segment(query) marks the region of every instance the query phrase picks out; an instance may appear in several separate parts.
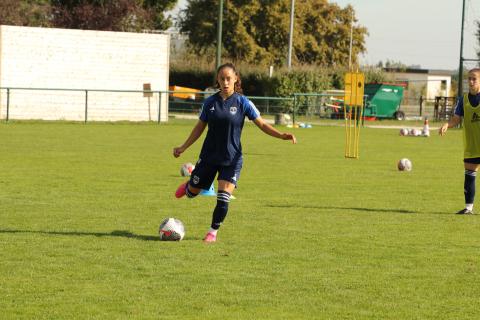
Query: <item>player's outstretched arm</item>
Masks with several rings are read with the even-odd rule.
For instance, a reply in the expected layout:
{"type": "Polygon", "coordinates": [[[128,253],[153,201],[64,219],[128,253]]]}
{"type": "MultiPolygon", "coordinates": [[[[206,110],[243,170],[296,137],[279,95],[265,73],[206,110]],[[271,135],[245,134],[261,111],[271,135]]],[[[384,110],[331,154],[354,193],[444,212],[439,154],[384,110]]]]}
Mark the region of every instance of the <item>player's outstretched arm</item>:
{"type": "Polygon", "coordinates": [[[448,129],[456,126],[461,122],[461,117],[457,115],[455,115],[446,123],[445,123],[440,127],[439,132],[439,133],[441,136],[445,135],[448,129]]]}
{"type": "Polygon", "coordinates": [[[199,119],[195,126],[192,130],[189,136],[185,142],[180,146],[173,149],[173,153],[174,157],[178,157],[190,146],[199,138],[205,129],[207,125],[207,123],[199,119]]]}
{"type": "Polygon", "coordinates": [[[264,121],[264,119],[259,116],[255,119],[253,121],[257,126],[259,128],[265,133],[273,137],[274,137],[285,140],[292,140],[293,143],[296,144],[296,138],[293,134],[289,133],[282,133],[264,121]]]}

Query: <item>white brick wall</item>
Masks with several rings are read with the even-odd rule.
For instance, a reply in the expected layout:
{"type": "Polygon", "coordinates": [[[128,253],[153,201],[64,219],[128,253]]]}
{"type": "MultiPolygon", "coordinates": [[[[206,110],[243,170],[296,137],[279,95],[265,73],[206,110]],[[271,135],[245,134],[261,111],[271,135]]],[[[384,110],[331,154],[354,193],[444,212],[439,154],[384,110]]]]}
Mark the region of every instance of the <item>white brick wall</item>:
{"type": "MultiPolygon", "coordinates": [[[[0,87],[42,88],[57,89],[143,90],[143,83],[150,83],[152,91],[168,91],[169,56],[169,35],[153,34],[95,31],[7,26],[0,26],[0,87]]],[[[9,119],[47,119],[84,120],[85,112],[85,92],[49,90],[50,91],[10,90],[9,119]]],[[[157,93],[151,98],[144,97],[142,92],[94,92],[90,91],[88,95],[88,120],[99,120],[103,121],[120,120],[145,121],[158,119],[159,97],[157,93]]],[[[168,94],[163,94],[161,98],[160,117],[162,121],[168,121],[168,94]]],[[[6,118],[6,90],[0,90],[0,118],[6,118]]]]}

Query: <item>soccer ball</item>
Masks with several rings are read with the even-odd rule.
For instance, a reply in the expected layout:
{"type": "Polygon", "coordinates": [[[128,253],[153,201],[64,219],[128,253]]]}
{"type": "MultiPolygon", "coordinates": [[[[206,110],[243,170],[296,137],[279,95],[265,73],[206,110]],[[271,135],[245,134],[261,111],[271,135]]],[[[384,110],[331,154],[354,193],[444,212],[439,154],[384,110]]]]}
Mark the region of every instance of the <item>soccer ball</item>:
{"type": "Polygon", "coordinates": [[[405,158],[402,158],[402,159],[398,161],[397,166],[399,171],[411,171],[412,169],[412,163],[409,159],[405,158]]]}
{"type": "Polygon", "coordinates": [[[186,177],[190,176],[195,167],[192,163],[187,163],[183,164],[180,171],[181,175],[182,176],[186,176],[186,177]]]}
{"type": "Polygon", "coordinates": [[[409,134],[409,130],[407,128],[403,128],[401,129],[399,134],[402,136],[407,136],[409,134]]]}
{"type": "Polygon", "coordinates": [[[414,136],[419,136],[421,135],[421,131],[417,129],[413,128],[414,129],[410,129],[409,135],[414,136]]]}
{"type": "Polygon", "coordinates": [[[185,228],[183,224],[180,220],[173,218],[167,218],[160,224],[159,231],[159,235],[161,240],[168,241],[179,241],[183,239],[185,235],[185,228]]]}

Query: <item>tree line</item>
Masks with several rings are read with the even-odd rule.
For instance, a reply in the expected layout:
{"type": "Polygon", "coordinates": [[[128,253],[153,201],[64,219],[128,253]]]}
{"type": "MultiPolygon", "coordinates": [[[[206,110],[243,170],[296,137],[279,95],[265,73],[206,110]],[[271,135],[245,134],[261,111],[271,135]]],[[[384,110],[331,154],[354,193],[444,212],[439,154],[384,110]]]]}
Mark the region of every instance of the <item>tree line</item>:
{"type": "MultiPolygon", "coordinates": [[[[217,17],[219,0],[189,0],[185,9],[181,11],[178,18],[165,14],[177,4],[178,0],[0,0],[0,24],[10,25],[94,30],[138,32],[148,30],[162,31],[174,26],[188,36],[187,47],[189,52],[198,55],[215,56],[217,28],[217,17]]],[[[365,38],[368,34],[367,29],[359,24],[352,6],[341,7],[326,0],[304,0],[296,2],[294,22],[293,63],[297,65],[313,65],[325,67],[346,66],[349,62],[350,54],[353,65],[358,64],[357,56],[366,51],[365,38]]],[[[281,66],[285,65],[288,46],[291,0],[224,0],[222,49],[224,57],[230,60],[266,66],[271,65],[281,66]]],[[[476,36],[480,45],[480,21],[476,21],[476,36]]],[[[476,52],[480,60],[480,49],[476,52]]]]}
{"type": "MultiPolygon", "coordinates": [[[[286,60],[290,26],[291,0],[225,0],[223,16],[223,35],[222,46],[226,56],[233,60],[265,65],[284,65],[286,60]]],[[[343,8],[326,0],[303,0],[297,2],[295,8],[293,42],[293,63],[298,65],[341,66],[348,65],[350,52],[350,33],[352,37],[352,63],[357,64],[357,55],[366,51],[365,44],[367,29],[358,24],[353,7],[349,5],[343,8]]],[[[216,41],[218,0],[190,0],[186,8],[181,14],[178,24],[181,32],[188,35],[190,48],[197,54],[207,54],[216,48],[216,41]]]]}
{"type": "Polygon", "coordinates": [[[116,31],[129,31],[136,32],[144,30],[165,30],[172,25],[172,19],[163,13],[173,8],[178,0],[0,0],[0,24],[9,25],[43,27],[52,27],[74,29],[116,31]]]}
{"type": "MultiPolygon", "coordinates": [[[[179,0],[1,0],[0,5],[0,24],[26,26],[69,28],[74,29],[120,31],[165,30],[174,25],[188,37],[187,47],[190,52],[204,55],[215,54],[217,29],[217,17],[219,0],[190,0],[185,8],[176,19],[165,14],[173,8],[179,0]]],[[[230,60],[263,65],[284,65],[288,48],[291,0],[224,0],[222,49],[224,57],[230,60]]],[[[357,64],[357,55],[366,51],[365,38],[367,31],[365,27],[359,26],[352,5],[342,8],[325,0],[305,0],[297,2],[295,9],[293,52],[293,63],[299,65],[344,66],[348,64],[350,52],[350,33],[353,22],[352,53],[352,62],[357,64]]]]}

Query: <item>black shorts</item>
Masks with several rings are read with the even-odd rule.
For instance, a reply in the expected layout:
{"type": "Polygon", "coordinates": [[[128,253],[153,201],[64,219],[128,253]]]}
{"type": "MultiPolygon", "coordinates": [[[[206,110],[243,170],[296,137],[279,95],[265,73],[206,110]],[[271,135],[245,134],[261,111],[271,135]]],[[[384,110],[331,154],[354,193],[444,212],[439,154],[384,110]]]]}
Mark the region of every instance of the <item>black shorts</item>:
{"type": "Polygon", "coordinates": [[[478,158],[464,158],[464,163],[479,164],[480,164],[480,157],[476,157],[478,158]]]}
{"type": "Polygon", "coordinates": [[[199,159],[195,166],[194,170],[192,171],[189,183],[192,187],[208,190],[211,186],[218,172],[217,180],[223,180],[228,181],[232,183],[236,186],[240,176],[240,172],[243,164],[242,158],[241,158],[228,166],[215,165],[206,163],[199,159]]]}

